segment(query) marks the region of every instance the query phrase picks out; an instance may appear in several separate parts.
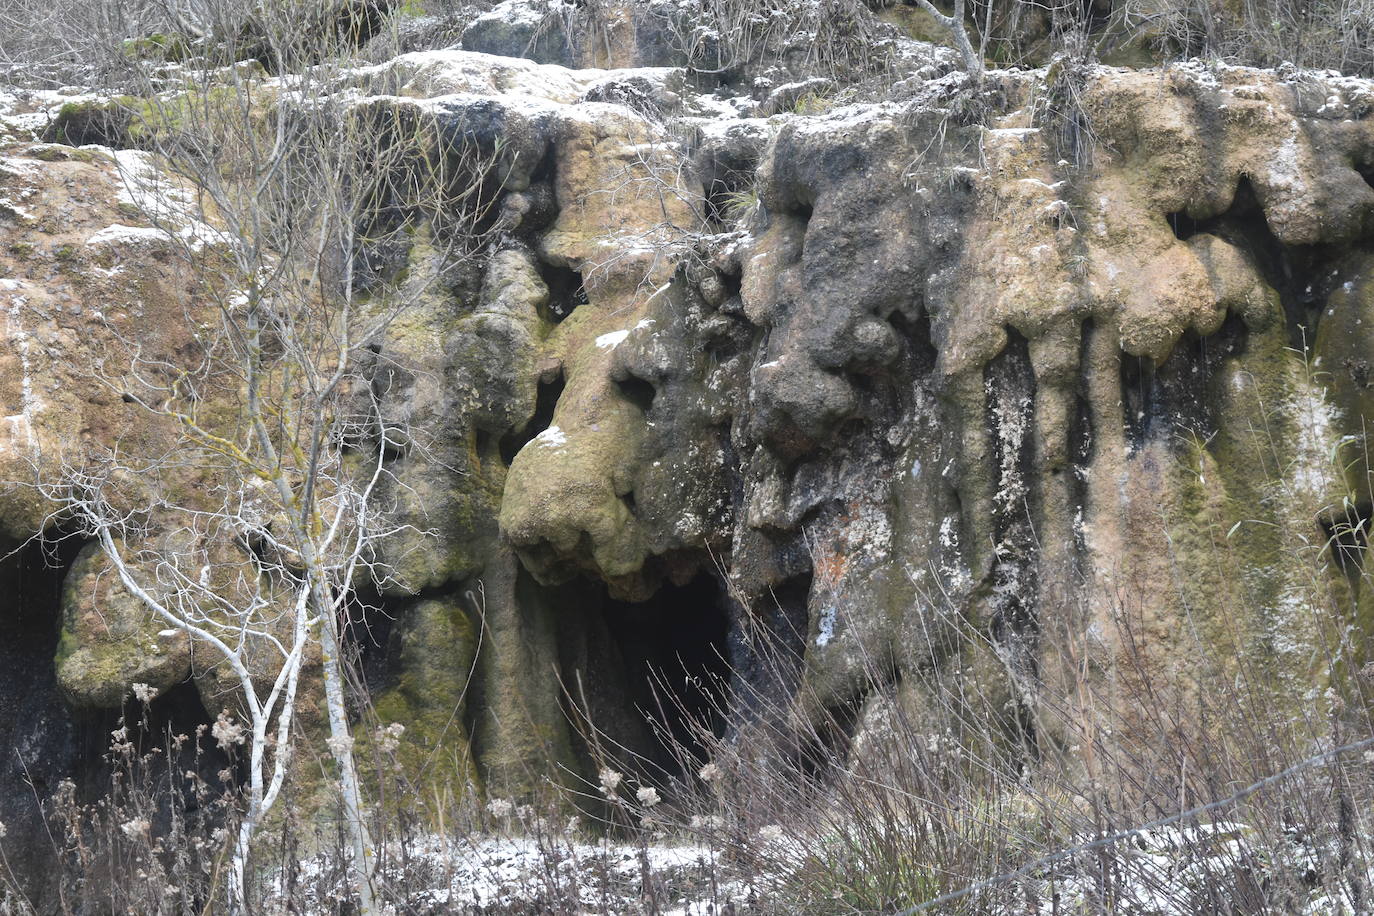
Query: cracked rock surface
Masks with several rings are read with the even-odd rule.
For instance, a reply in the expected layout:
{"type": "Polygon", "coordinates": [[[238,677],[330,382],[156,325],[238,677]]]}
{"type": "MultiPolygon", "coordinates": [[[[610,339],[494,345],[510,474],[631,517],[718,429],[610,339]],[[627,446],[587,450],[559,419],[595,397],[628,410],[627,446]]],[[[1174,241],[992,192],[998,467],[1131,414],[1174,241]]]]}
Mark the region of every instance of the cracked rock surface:
{"type": "MultiPolygon", "coordinates": [[[[1365,435],[1374,322],[1374,84],[1326,73],[1288,74],[1232,67],[995,71],[977,88],[940,56],[891,100],[807,112],[768,96],[760,106],[700,81],[677,61],[665,67],[628,39],[600,61],[571,60],[550,44],[529,60],[464,50],[423,51],[351,72],[346,87],[362,104],[400,107],[433,125],[434,143],[467,142],[502,155],[498,237],[452,281],[434,285],[377,343],[383,424],[406,429],[425,448],[397,446],[386,503],[398,527],[368,584],[395,622],[377,702],[406,724],[405,740],[450,748],[493,793],[517,793],[553,759],[586,771],[588,757],[564,715],[561,685],[583,678],[616,734],[653,753],[635,713],[645,665],[697,640],[717,647],[744,680],[777,677],[751,658],[741,632],[760,621],[798,652],[798,669],[773,687],[869,721],[866,673],[877,659],[914,715],[926,715],[930,685],[963,678],[1037,740],[1054,741],[1085,677],[1110,705],[1114,679],[1159,674],[1183,731],[1206,718],[1208,688],[1242,647],[1262,659],[1293,704],[1321,685],[1312,662],[1337,630],[1343,663],[1365,665],[1374,596],[1320,549],[1336,532],[1362,531],[1374,505],[1365,435]],[[1334,622],[1293,556],[1313,556],[1350,619],[1334,622]]],[[[0,478],[17,479],[72,450],[168,436],[90,380],[90,367],[132,341],[175,362],[190,350],[183,310],[195,291],[135,202],[121,207],[120,165],[135,153],[13,142],[0,161],[0,478]]],[[[149,623],[83,552],[69,568],[53,619],[64,621],[49,714],[64,706],[117,707],[133,683],[209,682],[186,645],[164,639],[150,655],[149,623]]],[[[55,523],[39,493],[18,486],[0,492],[0,530],[16,544],[55,523]]],[[[396,260],[415,277],[446,269],[425,229],[396,260]]],[[[463,46],[510,51],[519,36],[479,22],[463,46]]],[[[1144,709],[1118,708],[1124,742],[1144,709]]]]}

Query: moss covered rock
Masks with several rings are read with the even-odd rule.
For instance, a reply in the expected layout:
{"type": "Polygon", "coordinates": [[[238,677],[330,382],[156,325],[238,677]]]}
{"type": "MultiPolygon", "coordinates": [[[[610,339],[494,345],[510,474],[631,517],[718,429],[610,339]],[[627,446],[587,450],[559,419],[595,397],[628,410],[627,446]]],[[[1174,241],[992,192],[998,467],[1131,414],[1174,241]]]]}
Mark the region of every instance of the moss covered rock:
{"type": "Polygon", "coordinates": [[[425,600],[414,603],[396,620],[387,655],[396,672],[395,680],[373,700],[381,731],[363,750],[364,758],[372,750],[383,752],[382,765],[391,765],[390,753],[405,780],[418,787],[425,799],[438,795],[461,796],[471,786],[481,786],[467,730],[468,709],[479,642],[478,627],[463,605],[467,599],[456,595],[448,600],[425,600]]]}
{"type": "MultiPolygon", "coordinates": [[[[143,683],[160,693],[188,678],[191,659],[189,639],[184,632],[178,631],[123,587],[116,571],[97,543],[85,547],[67,574],[62,601],[62,634],[55,660],[59,685],[73,706],[118,709],[134,684],[143,683]]],[[[139,567],[137,574],[146,575],[148,571],[139,567]]]]}

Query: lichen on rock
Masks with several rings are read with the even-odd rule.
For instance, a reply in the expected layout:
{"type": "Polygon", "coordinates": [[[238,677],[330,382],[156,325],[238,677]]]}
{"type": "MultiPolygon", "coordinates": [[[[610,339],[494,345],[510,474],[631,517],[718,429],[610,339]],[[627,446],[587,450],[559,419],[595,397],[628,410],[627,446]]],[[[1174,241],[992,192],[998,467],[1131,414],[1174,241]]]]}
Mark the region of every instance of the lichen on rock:
{"type": "MultiPolygon", "coordinates": [[[[376,428],[344,458],[387,468],[376,496],[390,528],[356,587],[400,611],[376,705],[382,721],[406,726],[397,753],[412,770],[442,757],[448,777],[524,796],[551,759],[568,774],[587,771],[585,739],[569,724],[570,674],[602,665],[606,683],[622,683],[636,663],[606,623],[605,608],[681,614],[673,596],[704,575],[722,594],[700,617],[724,621],[734,682],[800,697],[804,714],[854,709],[856,754],[878,740],[892,701],[932,724],[953,681],[990,696],[1009,741],[1065,747],[1086,703],[1118,724],[1120,742],[1144,741],[1148,714],[1132,691],[1157,678],[1184,733],[1208,718],[1214,686],[1234,679],[1239,656],[1274,681],[1276,706],[1298,703],[1329,680],[1316,647],[1339,632],[1337,665],[1358,668],[1368,656],[1370,594],[1353,570],[1372,508],[1363,419],[1369,415],[1374,129],[1362,81],[1196,63],[1146,71],[1101,66],[946,75],[948,54],[936,53],[880,102],[787,106],[790,91],[760,82],[748,100],[682,66],[592,70],[452,49],[420,52],[349,71],[340,81],[359,116],[396,117],[429,157],[471,146],[495,164],[482,183],[484,245],[461,253],[436,214],[409,213],[404,241],[366,255],[414,299],[368,341],[367,390],[354,392],[376,428]],[[745,629],[760,625],[796,652],[796,671],[778,672],[751,655],[745,629]],[[1332,594],[1352,609],[1332,620],[1332,594]]],[[[0,474],[19,480],[24,464],[134,436],[151,444],[168,431],[126,421],[117,393],[80,383],[80,370],[129,337],[172,362],[195,348],[172,314],[192,292],[153,223],[119,209],[110,154],[31,147],[0,161],[0,297],[9,345],[0,357],[0,474]]],[[[68,573],[59,677],[74,703],[114,707],[132,682],[211,681],[174,638],[150,655],[149,622],[114,589],[90,548],[68,573]]],[[[511,2],[467,28],[464,46],[507,51],[534,36],[511,2]]],[[[0,493],[0,525],[17,540],[49,528],[50,507],[28,490],[0,493]]]]}

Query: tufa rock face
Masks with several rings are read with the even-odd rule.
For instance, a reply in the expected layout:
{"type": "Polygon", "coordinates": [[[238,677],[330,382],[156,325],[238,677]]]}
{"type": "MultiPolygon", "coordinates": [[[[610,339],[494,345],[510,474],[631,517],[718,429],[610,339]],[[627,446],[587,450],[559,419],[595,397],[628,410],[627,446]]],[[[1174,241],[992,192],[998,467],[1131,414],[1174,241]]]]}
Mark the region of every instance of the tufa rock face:
{"type": "MultiPolygon", "coordinates": [[[[632,749],[654,750],[614,685],[639,677],[655,625],[719,650],[754,687],[880,724],[890,702],[933,716],[949,683],[974,684],[1026,743],[1059,741],[1087,703],[1119,723],[1122,743],[1146,735],[1142,680],[1163,684],[1180,732],[1207,718],[1210,686],[1232,676],[1235,657],[1258,658],[1294,704],[1323,681],[1314,650],[1338,630],[1340,664],[1364,664],[1371,598],[1324,543],[1360,531],[1373,503],[1364,445],[1373,329],[1374,133],[1365,82],[1317,74],[1290,80],[1246,68],[993,73],[981,89],[956,76],[906,82],[906,101],[758,118],[726,117],[672,68],[598,72],[451,50],[406,55],[348,78],[367,104],[409,110],[433,126],[436,145],[463,139],[502,157],[494,244],[459,270],[444,262],[445,240],[421,224],[396,264],[414,278],[440,277],[376,344],[377,442],[395,475],[382,499],[399,533],[382,546],[373,589],[397,619],[377,707],[401,725],[414,763],[443,757],[449,777],[515,795],[557,760],[574,772],[588,760],[565,715],[565,688],[581,680],[632,749]],[[798,670],[782,672],[750,655],[740,633],[759,620],[799,652],[798,670]],[[875,664],[893,683],[873,699],[863,695],[875,664]]],[[[72,443],[166,434],[124,419],[118,399],[72,381],[112,322],[173,358],[192,344],[165,304],[185,280],[148,234],[106,232],[117,207],[109,156],[85,151],[42,163],[19,153],[0,163],[9,215],[0,303],[9,316],[0,392],[12,404],[0,460],[7,478],[72,443]],[[15,255],[19,227],[53,224],[52,250],[15,255]]],[[[148,623],[87,550],[66,574],[58,680],[71,703],[116,706],[133,680],[169,685],[186,675],[191,648],[165,639],[150,654],[148,623]]],[[[0,524],[17,540],[45,529],[51,507],[17,487],[0,502],[0,524]]],[[[501,38],[484,25],[464,45],[501,38]]]]}
{"type": "Polygon", "coordinates": [[[132,684],[143,683],[162,693],[185,680],[190,673],[190,644],[185,633],[158,634],[169,628],[166,622],[155,618],[143,603],[125,590],[97,544],[86,545],[67,573],[63,598],[62,638],[56,659],[58,681],[70,703],[78,707],[119,708],[132,684]]]}
{"type": "MultiPolygon", "coordinates": [[[[196,328],[184,306],[194,300],[195,279],[176,256],[177,245],[151,223],[120,179],[120,170],[152,180],[143,154],[123,152],[116,161],[108,154],[46,145],[12,150],[0,163],[0,191],[7,202],[0,240],[0,309],[4,311],[5,345],[0,353],[0,389],[5,419],[0,429],[0,475],[12,483],[0,498],[0,523],[9,536],[22,540],[48,527],[53,508],[33,486],[36,465],[45,470],[102,450],[123,438],[131,450],[141,450],[168,439],[169,431],[121,399],[119,360],[129,353],[124,341],[137,340],[150,358],[177,363],[194,357],[196,328]]],[[[184,481],[193,486],[194,471],[184,481]]]]}

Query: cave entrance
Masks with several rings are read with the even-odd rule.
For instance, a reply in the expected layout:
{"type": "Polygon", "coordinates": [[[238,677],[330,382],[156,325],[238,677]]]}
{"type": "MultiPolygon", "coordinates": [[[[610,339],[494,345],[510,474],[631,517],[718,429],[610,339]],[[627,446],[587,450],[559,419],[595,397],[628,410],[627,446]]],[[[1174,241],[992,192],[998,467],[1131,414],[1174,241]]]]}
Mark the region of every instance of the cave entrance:
{"type": "MultiPolygon", "coordinates": [[[[511,429],[500,438],[498,447],[502,463],[509,468],[521,449],[551,425],[558,401],[564,391],[565,383],[564,372],[560,369],[548,379],[540,379],[537,386],[536,403],[534,413],[524,427],[519,430],[511,429]]],[[[479,443],[479,454],[483,451],[479,443]]]]}
{"type": "Polygon", "coordinates": [[[82,757],[82,737],[78,722],[66,707],[59,692],[53,660],[59,645],[62,585],[67,571],[83,544],[80,538],[35,538],[23,545],[5,544],[0,569],[0,582],[7,598],[0,610],[0,754],[0,823],[6,824],[8,863],[20,887],[33,898],[55,897],[55,857],[41,803],[49,798],[62,780],[78,772],[82,757]]]}
{"type": "Polygon", "coordinates": [[[541,261],[539,267],[542,278],[549,290],[548,301],[538,309],[542,318],[552,324],[559,324],[580,305],[587,304],[589,300],[582,273],[567,266],[541,261]]]}
{"type": "MultiPolygon", "coordinates": [[[[8,832],[8,877],[34,900],[55,900],[61,882],[74,874],[62,868],[51,839],[56,828],[46,812],[66,780],[73,786],[76,805],[109,804],[116,790],[126,802],[132,790],[147,793],[155,834],[167,835],[174,807],[184,823],[193,811],[208,830],[219,825],[217,808],[199,808],[199,798],[178,775],[194,770],[217,798],[224,786],[218,774],[233,764],[208,738],[197,752],[194,741],[172,742],[169,735],[193,735],[212,722],[193,683],[188,680],[163,692],[145,708],[128,696],[122,710],[71,708],[59,687],[55,662],[62,636],[63,591],[72,566],[89,540],[56,530],[18,545],[6,543],[0,553],[0,586],[7,597],[0,609],[0,802],[0,820],[8,832]],[[110,748],[114,731],[126,724],[132,764],[117,762],[110,748]],[[129,767],[136,769],[137,780],[131,778],[129,767]]],[[[107,894],[102,871],[87,874],[94,895],[107,894]]],[[[89,833],[81,841],[90,843],[100,830],[97,823],[82,821],[89,833]]]]}
{"type": "Polygon", "coordinates": [[[730,675],[729,642],[731,619],[728,596],[715,577],[701,572],[683,585],[663,584],[648,600],[633,603],[606,597],[601,604],[599,625],[586,628],[589,650],[582,660],[582,684],[594,686],[595,697],[586,697],[591,723],[650,765],[671,776],[689,775],[683,771],[705,756],[703,741],[709,733],[718,737],[724,734],[730,675]],[[595,649],[598,631],[604,639],[602,652],[595,649]]]}

